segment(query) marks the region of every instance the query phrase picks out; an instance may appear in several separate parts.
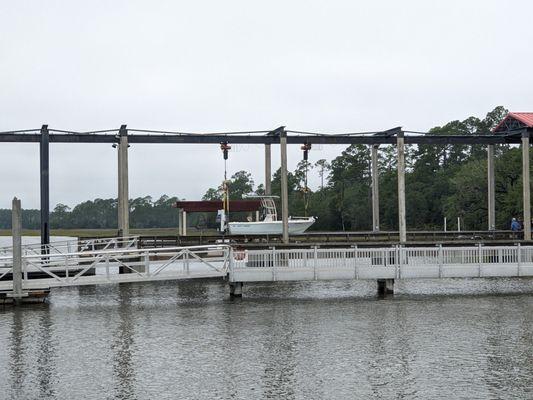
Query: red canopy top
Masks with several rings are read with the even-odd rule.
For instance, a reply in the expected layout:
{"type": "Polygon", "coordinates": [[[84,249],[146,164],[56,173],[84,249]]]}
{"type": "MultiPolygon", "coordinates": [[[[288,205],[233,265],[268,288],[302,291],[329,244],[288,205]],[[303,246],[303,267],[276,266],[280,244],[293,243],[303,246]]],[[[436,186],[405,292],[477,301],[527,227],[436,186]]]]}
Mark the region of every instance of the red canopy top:
{"type": "Polygon", "coordinates": [[[493,130],[493,132],[505,131],[507,126],[514,126],[510,122],[513,120],[518,122],[515,127],[517,128],[521,126],[531,128],[533,127],[533,112],[510,112],[493,130]]]}
{"type": "MultiPolygon", "coordinates": [[[[221,209],[223,209],[223,202],[219,200],[214,201],[179,201],[175,203],[174,207],[182,209],[187,212],[216,212],[221,209]]],[[[262,202],[259,199],[255,200],[230,200],[229,207],[230,212],[244,212],[259,211],[262,202]]]]}

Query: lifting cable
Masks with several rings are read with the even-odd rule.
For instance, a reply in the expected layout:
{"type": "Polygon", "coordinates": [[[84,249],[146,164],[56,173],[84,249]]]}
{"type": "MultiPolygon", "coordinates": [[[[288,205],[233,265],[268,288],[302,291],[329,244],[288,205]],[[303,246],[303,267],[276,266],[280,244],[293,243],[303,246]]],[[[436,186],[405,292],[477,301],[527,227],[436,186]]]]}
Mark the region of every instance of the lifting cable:
{"type": "Polygon", "coordinates": [[[223,207],[227,217],[229,214],[229,197],[228,190],[229,190],[227,178],[227,167],[228,153],[231,147],[227,142],[223,142],[219,145],[223,153],[224,163],[224,180],[222,185],[223,191],[223,207]]]}
{"type": "Polygon", "coordinates": [[[308,171],[309,167],[308,156],[309,150],[311,150],[311,143],[305,143],[305,144],[301,146],[301,150],[303,150],[303,159],[305,168],[304,175],[304,186],[303,190],[304,206],[304,216],[307,217],[308,208],[309,204],[309,199],[308,176],[308,171]]]}

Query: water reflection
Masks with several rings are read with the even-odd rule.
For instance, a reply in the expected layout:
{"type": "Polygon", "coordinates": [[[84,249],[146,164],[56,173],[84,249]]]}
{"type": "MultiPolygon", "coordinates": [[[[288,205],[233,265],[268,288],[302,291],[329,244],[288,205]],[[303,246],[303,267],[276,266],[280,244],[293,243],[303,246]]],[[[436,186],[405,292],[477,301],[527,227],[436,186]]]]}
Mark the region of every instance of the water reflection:
{"type": "MultiPolygon", "coordinates": [[[[214,281],[120,285],[54,291],[47,306],[0,309],[0,344],[7,349],[0,352],[0,398],[43,398],[133,399],[212,398],[235,399],[275,398],[298,399],[329,398],[524,398],[533,384],[533,281],[519,283],[521,293],[513,295],[412,296],[404,289],[401,295],[383,300],[375,299],[375,286],[370,296],[354,296],[363,287],[344,283],[245,286],[243,299],[229,300],[225,284],[214,281]]],[[[431,292],[433,283],[422,282],[418,288],[421,293],[431,292]]],[[[499,293],[506,288],[499,286],[492,289],[499,293]]]]}
{"type": "Polygon", "coordinates": [[[116,331],[114,334],[114,340],[112,344],[113,358],[113,371],[115,382],[114,388],[115,390],[115,398],[120,399],[135,399],[135,372],[133,364],[133,359],[134,331],[135,327],[133,321],[135,311],[131,305],[132,294],[131,291],[132,287],[127,285],[119,285],[117,289],[118,293],[118,323],[116,331]]]}
{"type": "Polygon", "coordinates": [[[55,392],[54,386],[57,382],[55,367],[56,365],[56,358],[54,332],[49,306],[44,305],[41,309],[38,325],[38,330],[36,334],[39,339],[38,341],[37,358],[37,371],[39,390],[39,394],[41,398],[49,398],[54,396],[55,392]]]}
{"type": "Polygon", "coordinates": [[[24,320],[23,322],[24,314],[24,310],[20,308],[17,308],[12,311],[12,321],[10,335],[10,359],[9,366],[11,381],[11,391],[14,393],[18,393],[22,392],[26,374],[26,366],[24,362],[24,320]]]}
{"type": "Polygon", "coordinates": [[[294,317],[290,309],[281,309],[276,306],[270,314],[264,316],[266,325],[272,328],[267,330],[262,338],[264,345],[263,357],[264,369],[261,376],[262,382],[264,389],[264,397],[270,399],[295,399],[295,366],[296,362],[295,357],[296,347],[293,320],[294,317]]]}

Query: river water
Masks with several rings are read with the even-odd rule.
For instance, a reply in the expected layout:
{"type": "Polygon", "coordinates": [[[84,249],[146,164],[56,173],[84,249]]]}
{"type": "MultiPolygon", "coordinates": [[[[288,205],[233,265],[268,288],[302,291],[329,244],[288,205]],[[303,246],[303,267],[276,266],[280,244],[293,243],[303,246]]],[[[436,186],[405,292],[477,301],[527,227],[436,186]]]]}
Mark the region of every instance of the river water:
{"type": "Polygon", "coordinates": [[[315,282],[292,284],[277,283],[245,286],[243,299],[229,300],[225,283],[217,281],[170,282],[53,289],[48,304],[0,308],[0,399],[339,399],[350,398],[373,399],[533,399],[533,279],[475,280],[411,281],[396,283],[397,295],[383,299],[375,297],[375,282],[315,282]]]}

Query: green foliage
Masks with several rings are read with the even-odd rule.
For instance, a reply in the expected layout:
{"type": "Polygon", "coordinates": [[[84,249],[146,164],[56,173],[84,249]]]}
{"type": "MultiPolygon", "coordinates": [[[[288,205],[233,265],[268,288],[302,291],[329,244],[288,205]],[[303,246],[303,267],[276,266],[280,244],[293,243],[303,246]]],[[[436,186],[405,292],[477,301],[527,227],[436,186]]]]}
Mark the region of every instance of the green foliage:
{"type": "MultiPolygon", "coordinates": [[[[241,170],[232,175],[228,182],[228,191],[230,200],[236,200],[244,198],[246,195],[253,194],[254,182],[251,173],[241,170]]],[[[203,200],[221,200],[223,197],[223,188],[222,184],[217,188],[209,188],[201,199],[203,200]]],[[[260,189],[264,191],[261,185],[260,189]]]]}

